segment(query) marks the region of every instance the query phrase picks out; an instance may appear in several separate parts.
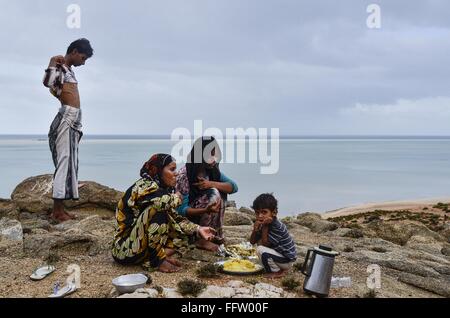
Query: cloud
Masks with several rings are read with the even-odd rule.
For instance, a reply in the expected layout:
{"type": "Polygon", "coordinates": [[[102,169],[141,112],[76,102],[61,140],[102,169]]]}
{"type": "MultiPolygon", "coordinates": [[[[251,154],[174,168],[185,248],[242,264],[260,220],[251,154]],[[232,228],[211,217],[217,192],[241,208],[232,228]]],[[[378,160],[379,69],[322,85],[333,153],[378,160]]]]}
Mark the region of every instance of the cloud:
{"type": "MultiPolygon", "coordinates": [[[[168,134],[176,127],[192,127],[194,119],[203,119],[209,127],[279,127],[281,134],[328,134],[368,132],[372,134],[380,134],[379,114],[374,111],[365,115],[356,112],[344,114],[340,111],[350,105],[389,105],[401,100],[412,101],[426,100],[430,96],[447,96],[450,85],[450,21],[446,15],[450,8],[449,1],[428,0],[413,4],[405,0],[392,1],[378,0],[382,10],[382,29],[372,31],[366,27],[366,2],[357,0],[341,2],[329,0],[306,1],[294,0],[267,1],[247,0],[192,1],[174,0],[168,2],[135,0],[133,4],[120,1],[77,1],[81,8],[81,30],[72,30],[65,27],[67,1],[38,0],[31,2],[5,2],[0,13],[0,28],[13,31],[0,33],[3,45],[0,54],[0,133],[46,133],[57,104],[40,83],[50,55],[63,53],[70,41],[83,36],[90,39],[95,51],[94,57],[84,67],[75,69],[79,82],[86,134],[114,133],[119,134],[168,134]],[[367,125],[362,128],[345,119],[363,117],[367,125]],[[23,118],[21,126],[14,123],[16,118],[23,118]]],[[[406,116],[394,126],[397,133],[408,133],[413,125],[417,134],[433,131],[435,123],[431,120],[415,125],[416,117],[406,116]]],[[[450,135],[450,125],[438,130],[450,135]]]]}
{"type": "Polygon", "coordinates": [[[376,127],[385,134],[407,133],[412,134],[445,134],[448,130],[448,124],[450,121],[450,97],[439,96],[441,97],[431,97],[414,100],[400,99],[393,103],[389,104],[366,104],[358,103],[352,107],[346,108],[340,110],[341,119],[347,122],[351,122],[357,127],[365,132],[368,132],[376,127]]]}

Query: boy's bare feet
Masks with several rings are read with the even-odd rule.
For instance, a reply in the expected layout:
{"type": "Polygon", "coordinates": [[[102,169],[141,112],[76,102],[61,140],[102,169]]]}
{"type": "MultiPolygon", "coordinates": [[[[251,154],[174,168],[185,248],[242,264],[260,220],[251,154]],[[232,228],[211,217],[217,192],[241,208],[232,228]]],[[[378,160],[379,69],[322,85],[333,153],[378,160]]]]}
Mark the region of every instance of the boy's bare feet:
{"type": "Polygon", "coordinates": [[[50,216],[51,219],[59,223],[65,222],[66,221],[71,220],[70,216],[63,211],[53,211],[50,216]]]}
{"type": "Polygon", "coordinates": [[[216,244],[211,242],[204,239],[200,239],[196,242],[196,246],[197,248],[209,251],[217,252],[219,248],[219,245],[216,244]]]}
{"type": "Polygon", "coordinates": [[[161,264],[158,269],[160,272],[167,273],[172,273],[177,272],[181,270],[181,268],[174,265],[168,262],[168,261],[166,258],[161,264]]]}
{"type": "Polygon", "coordinates": [[[65,211],[64,212],[67,216],[68,218],[73,220],[78,218],[79,217],[73,214],[68,213],[70,212],[65,211]]]}
{"type": "Polygon", "coordinates": [[[53,210],[50,216],[51,219],[59,223],[74,219],[78,218],[74,215],[67,213],[64,208],[63,200],[55,199],[54,200],[53,210]]]}
{"type": "Polygon", "coordinates": [[[265,278],[274,279],[280,278],[284,276],[288,272],[285,270],[279,270],[281,271],[265,274],[265,276],[264,274],[265,278]]]}

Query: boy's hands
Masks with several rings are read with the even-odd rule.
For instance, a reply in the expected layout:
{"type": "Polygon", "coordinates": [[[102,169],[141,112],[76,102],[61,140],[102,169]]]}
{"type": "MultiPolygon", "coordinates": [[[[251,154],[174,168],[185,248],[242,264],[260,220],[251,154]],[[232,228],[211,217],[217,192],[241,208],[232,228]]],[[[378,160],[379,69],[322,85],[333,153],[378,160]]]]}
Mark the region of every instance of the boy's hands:
{"type": "Polygon", "coordinates": [[[59,65],[61,65],[65,63],[65,60],[64,56],[60,55],[56,55],[58,56],[53,56],[50,60],[50,62],[49,67],[59,65]]]}
{"type": "Polygon", "coordinates": [[[271,217],[265,217],[264,219],[260,220],[256,220],[254,224],[254,231],[260,231],[264,226],[268,226],[269,225],[273,222],[273,218],[271,217]]]}
{"type": "Polygon", "coordinates": [[[272,223],[273,221],[273,217],[267,216],[269,217],[264,218],[263,222],[261,222],[265,225],[268,225],[272,223]]]}

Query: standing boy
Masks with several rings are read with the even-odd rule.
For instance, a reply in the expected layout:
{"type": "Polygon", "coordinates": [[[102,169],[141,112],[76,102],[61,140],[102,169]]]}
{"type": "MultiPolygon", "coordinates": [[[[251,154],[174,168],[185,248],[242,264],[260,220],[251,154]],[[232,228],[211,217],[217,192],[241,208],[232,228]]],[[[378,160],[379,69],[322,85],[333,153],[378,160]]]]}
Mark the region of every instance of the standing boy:
{"type": "Polygon", "coordinates": [[[50,92],[60,101],[61,106],[55,118],[52,123],[48,134],[50,149],[52,153],[52,157],[55,167],[55,172],[53,178],[53,191],[52,195],[54,202],[53,209],[51,217],[60,223],[75,217],[64,210],[63,200],[79,200],[78,187],[78,145],[82,135],[80,100],[78,89],[78,84],[73,71],[72,66],[78,67],[85,64],[86,60],[93,56],[93,50],[90,43],[87,39],[82,38],[72,42],[68,48],[65,56],[56,56],[52,57],[43,80],[43,84],[50,89],[50,92]]]}

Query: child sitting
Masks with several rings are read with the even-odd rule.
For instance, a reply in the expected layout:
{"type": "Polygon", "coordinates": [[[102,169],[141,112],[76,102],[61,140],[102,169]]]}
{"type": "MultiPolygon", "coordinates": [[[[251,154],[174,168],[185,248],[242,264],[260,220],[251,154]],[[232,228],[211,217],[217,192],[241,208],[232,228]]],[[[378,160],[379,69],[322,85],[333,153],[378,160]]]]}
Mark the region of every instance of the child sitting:
{"type": "Polygon", "coordinates": [[[255,211],[256,219],[250,240],[251,244],[258,244],[257,250],[257,254],[261,262],[269,276],[276,277],[281,277],[292,265],[296,259],[296,249],[295,244],[285,225],[277,219],[277,199],[271,194],[266,193],[258,196],[254,201],[252,206],[255,211]]]}

